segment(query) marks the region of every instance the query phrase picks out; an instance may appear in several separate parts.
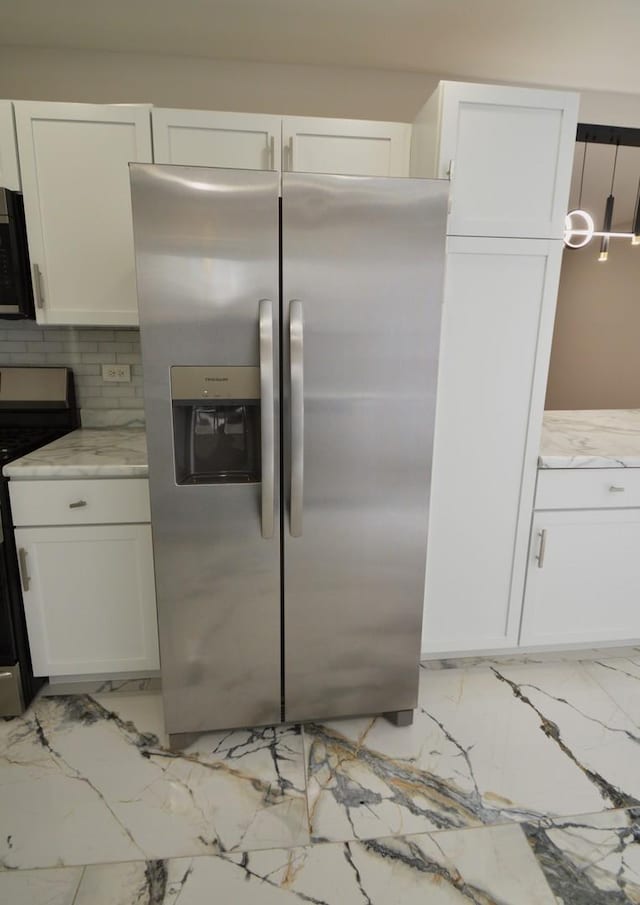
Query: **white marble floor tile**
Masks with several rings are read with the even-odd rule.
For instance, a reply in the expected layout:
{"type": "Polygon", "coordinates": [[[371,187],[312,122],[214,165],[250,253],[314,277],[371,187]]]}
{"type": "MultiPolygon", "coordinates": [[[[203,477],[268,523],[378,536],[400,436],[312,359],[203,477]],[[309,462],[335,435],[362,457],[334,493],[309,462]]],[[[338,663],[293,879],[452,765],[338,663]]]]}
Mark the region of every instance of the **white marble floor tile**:
{"type": "Polygon", "coordinates": [[[457,905],[554,905],[553,896],[519,826],[512,826],[448,832],[432,837],[424,835],[266,851],[210,857],[87,867],[74,905],[223,905],[284,905],[297,902],[334,905],[457,905]]]}
{"type": "Polygon", "coordinates": [[[582,664],[588,673],[614,700],[618,705],[631,719],[636,726],[640,728],[640,653],[636,653],[626,657],[599,659],[582,664]]]}
{"type": "Polygon", "coordinates": [[[546,820],[537,824],[527,824],[523,827],[533,851],[545,874],[548,883],[558,901],[566,905],[619,905],[640,903],[640,808],[626,810],[618,810],[577,817],[546,820]]]}
{"type": "Polygon", "coordinates": [[[113,693],[108,709],[90,697],[40,698],[24,717],[0,725],[0,860],[6,866],[24,868],[189,856],[206,853],[306,844],[309,840],[304,781],[302,738],[297,727],[213,733],[201,736],[195,745],[176,755],[162,746],[157,735],[157,700],[145,715],[143,696],[125,695],[119,702],[113,693]]]}
{"type": "Polygon", "coordinates": [[[81,867],[23,871],[0,871],[0,904],[5,905],[75,905],[75,897],[83,872],[81,867]]]}
{"type": "Polygon", "coordinates": [[[400,729],[381,719],[344,720],[305,727],[308,768],[308,793],[312,839],[332,841],[411,833],[564,814],[586,813],[608,808],[634,805],[640,793],[640,762],[637,756],[637,741],[629,719],[577,663],[563,663],[421,671],[420,705],[412,727],[400,729]]]}

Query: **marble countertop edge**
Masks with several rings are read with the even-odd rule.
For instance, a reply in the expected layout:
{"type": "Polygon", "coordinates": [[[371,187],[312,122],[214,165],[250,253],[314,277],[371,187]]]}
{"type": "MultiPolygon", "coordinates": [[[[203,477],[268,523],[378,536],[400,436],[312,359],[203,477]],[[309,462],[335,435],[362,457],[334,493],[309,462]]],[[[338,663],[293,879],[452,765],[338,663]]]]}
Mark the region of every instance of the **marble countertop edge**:
{"type": "Polygon", "coordinates": [[[610,409],[604,410],[547,411],[544,415],[540,453],[537,464],[540,469],[599,468],[640,468],[640,409],[610,409]]]}
{"type": "Polygon", "coordinates": [[[3,475],[13,480],[42,479],[148,477],[148,471],[145,430],[137,428],[116,428],[92,429],[80,428],[4,466],[3,475]]]}

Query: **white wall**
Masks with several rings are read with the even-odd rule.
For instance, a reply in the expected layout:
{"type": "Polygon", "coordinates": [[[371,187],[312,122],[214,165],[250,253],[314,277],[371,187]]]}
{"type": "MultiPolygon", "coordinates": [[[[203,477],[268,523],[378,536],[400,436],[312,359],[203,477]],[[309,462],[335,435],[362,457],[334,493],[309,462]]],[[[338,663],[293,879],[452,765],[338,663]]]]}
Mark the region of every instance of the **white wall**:
{"type": "MultiPolygon", "coordinates": [[[[148,102],[161,106],[410,121],[434,89],[440,78],[456,78],[455,74],[258,63],[246,61],[221,61],[176,56],[0,46],[0,97],[85,102],[148,102]]],[[[581,121],[640,126],[640,94],[621,94],[583,92],[580,114],[581,121]]]]}

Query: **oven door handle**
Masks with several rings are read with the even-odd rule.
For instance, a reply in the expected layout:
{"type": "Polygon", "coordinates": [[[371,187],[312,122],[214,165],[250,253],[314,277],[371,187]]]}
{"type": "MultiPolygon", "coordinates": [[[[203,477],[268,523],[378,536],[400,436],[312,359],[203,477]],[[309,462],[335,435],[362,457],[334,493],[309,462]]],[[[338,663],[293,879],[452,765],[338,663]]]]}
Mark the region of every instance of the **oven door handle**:
{"type": "Polygon", "coordinates": [[[259,338],[260,384],[261,440],[261,509],[262,537],[266,539],[274,537],[275,484],[275,428],[274,405],[274,376],[273,313],[271,299],[261,299],[259,303],[259,338]]]}

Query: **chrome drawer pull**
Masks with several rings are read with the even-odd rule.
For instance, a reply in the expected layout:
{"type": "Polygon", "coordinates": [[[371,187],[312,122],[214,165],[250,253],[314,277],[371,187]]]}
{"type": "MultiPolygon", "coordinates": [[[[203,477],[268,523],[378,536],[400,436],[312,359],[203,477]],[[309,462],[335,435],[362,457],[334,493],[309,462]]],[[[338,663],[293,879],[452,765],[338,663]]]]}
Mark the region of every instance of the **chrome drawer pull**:
{"type": "Polygon", "coordinates": [[[21,547],[18,549],[19,569],[23,591],[28,592],[31,580],[27,570],[27,553],[25,549],[21,547]]]}
{"type": "Polygon", "coordinates": [[[86,506],[87,506],[87,502],[83,500],[80,500],[69,504],[69,508],[72,509],[82,508],[86,506]]]}
{"type": "Polygon", "coordinates": [[[621,486],[613,485],[609,486],[609,491],[613,493],[624,492],[625,488],[621,486]]]}
{"type": "Polygon", "coordinates": [[[538,564],[538,568],[543,568],[546,549],[547,529],[542,529],[538,535],[540,539],[539,547],[538,552],[535,558],[538,564]]]}

